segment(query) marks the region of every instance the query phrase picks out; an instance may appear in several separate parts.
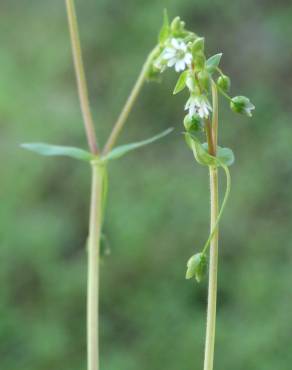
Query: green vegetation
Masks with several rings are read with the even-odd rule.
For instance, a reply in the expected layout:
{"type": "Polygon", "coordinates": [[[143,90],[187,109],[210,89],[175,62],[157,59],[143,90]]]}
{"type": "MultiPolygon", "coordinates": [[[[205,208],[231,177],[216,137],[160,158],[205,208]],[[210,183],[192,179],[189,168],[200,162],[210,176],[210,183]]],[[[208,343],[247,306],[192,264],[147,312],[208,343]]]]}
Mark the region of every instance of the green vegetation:
{"type": "MultiPolygon", "coordinates": [[[[93,110],[99,137],[104,141],[138,73],[147,53],[155,41],[163,7],[167,4],[170,14],[180,14],[191,28],[206,36],[210,55],[224,49],[223,65],[232,77],[232,91],[249,95],[257,107],[252,122],[236,117],[226,108],[219,143],[227,143],[235,152],[236,164],[232,169],[233,189],[221,225],[222,242],[220,246],[216,370],[287,369],[292,359],[289,343],[292,321],[290,310],[291,250],[290,246],[292,209],[291,132],[292,113],[289,102],[292,93],[289,81],[291,58],[290,40],[292,7],[287,4],[278,5],[274,3],[193,1],[139,2],[88,1],[87,7],[79,0],[77,3],[93,110]],[[241,219],[235,229],[234,219],[241,219]]],[[[86,148],[75,86],[64,4],[55,0],[48,2],[5,0],[0,5],[1,34],[0,71],[1,168],[0,247],[0,367],[9,370],[83,369],[85,362],[85,318],[86,256],[84,252],[88,218],[88,200],[82,195],[89,192],[89,169],[66,158],[58,160],[38,158],[17,148],[22,141],[41,141],[86,148]]],[[[191,153],[181,142],[181,109],[187,95],[168,98],[177,76],[166,72],[164,84],[146,85],[128,123],[128,130],[118,143],[131,142],[173,126],[177,129],[162,145],[154,145],[112,165],[109,172],[110,180],[107,215],[104,229],[112,254],[103,258],[101,269],[101,362],[106,370],[192,369],[202,368],[206,295],[206,280],[199,285],[184,282],[185,262],[208,233],[208,209],[207,175],[204,169],[194,165],[191,153]]]]}

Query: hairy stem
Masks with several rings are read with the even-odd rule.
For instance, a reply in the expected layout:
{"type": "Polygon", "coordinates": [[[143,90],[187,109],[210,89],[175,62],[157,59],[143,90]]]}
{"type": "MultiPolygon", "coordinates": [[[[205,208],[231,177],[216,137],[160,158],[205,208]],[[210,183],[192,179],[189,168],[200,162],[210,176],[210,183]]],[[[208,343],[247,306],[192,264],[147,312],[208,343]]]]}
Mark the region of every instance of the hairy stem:
{"type": "Polygon", "coordinates": [[[104,169],[100,165],[93,161],[92,164],[92,185],[91,192],[90,215],[89,229],[88,248],[88,274],[87,297],[87,370],[99,370],[99,341],[98,337],[99,309],[99,258],[100,240],[102,217],[102,209],[103,179],[104,169]]]}
{"type": "Polygon", "coordinates": [[[112,149],[116,142],[120,133],[123,128],[126,121],[140,92],[152,62],[153,62],[153,59],[157,53],[158,50],[156,46],[149,55],[139,75],[129,96],[112,130],[103,150],[104,155],[108,153],[112,149]]]}
{"type": "MultiPolygon", "coordinates": [[[[218,223],[218,170],[217,166],[209,166],[210,186],[210,228],[212,237],[210,244],[209,272],[208,295],[207,318],[205,347],[204,366],[204,370],[213,370],[215,340],[216,318],[217,287],[218,252],[218,240],[219,236],[218,223]]],[[[212,137],[208,138],[213,142],[214,148],[213,148],[215,156],[217,149],[218,127],[218,96],[216,86],[212,81],[213,114],[212,117],[212,127],[211,132],[207,133],[212,137]]],[[[229,173],[226,172],[227,180],[227,188],[229,177],[229,173]]]]}
{"type": "Polygon", "coordinates": [[[222,164],[223,165],[221,165],[225,173],[226,177],[226,189],[222,204],[216,220],[208,238],[203,248],[202,253],[206,253],[207,250],[210,243],[213,238],[220,221],[222,215],[227,202],[228,198],[230,194],[231,186],[231,178],[230,173],[228,167],[222,164]]]}
{"type": "Polygon", "coordinates": [[[71,41],[74,64],[78,88],[79,97],[82,114],[88,143],[90,150],[94,155],[98,153],[96,136],[91,112],[89,103],[88,92],[82,58],[82,54],[79,35],[77,19],[74,3],[74,0],[66,0],[66,4],[69,26],[71,41]]]}
{"type": "MultiPolygon", "coordinates": [[[[216,316],[217,285],[217,277],[218,255],[218,226],[213,235],[210,246],[209,271],[208,297],[207,318],[206,336],[205,347],[204,370],[213,370],[214,350],[215,338],[216,316]]],[[[218,215],[218,171],[217,167],[210,166],[209,170],[210,174],[210,181],[211,203],[211,220],[210,227],[213,231],[218,215]]]]}

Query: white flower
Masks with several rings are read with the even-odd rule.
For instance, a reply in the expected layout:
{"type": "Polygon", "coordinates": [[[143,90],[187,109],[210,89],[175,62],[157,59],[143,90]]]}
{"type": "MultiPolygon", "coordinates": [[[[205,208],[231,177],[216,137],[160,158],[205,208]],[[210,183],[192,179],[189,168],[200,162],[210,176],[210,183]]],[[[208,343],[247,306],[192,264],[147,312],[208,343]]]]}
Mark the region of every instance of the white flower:
{"type": "Polygon", "coordinates": [[[211,112],[212,108],[207,98],[203,95],[191,95],[187,102],[185,106],[185,110],[189,110],[189,116],[192,117],[197,114],[200,118],[205,119],[203,118],[208,118],[210,110],[211,112]]]}
{"type": "Polygon", "coordinates": [[[170,46],[166,47],[162,54],[162,59],[166,60],[168,68],[169,67],[175,67],[175,71],[177,72],[182,71],[186,68],[186,66],[191,64],[192,58],[192,53],[188,52],[186,43],[182,40],[180,39],[172,38],[170,42],[170,46]]]}

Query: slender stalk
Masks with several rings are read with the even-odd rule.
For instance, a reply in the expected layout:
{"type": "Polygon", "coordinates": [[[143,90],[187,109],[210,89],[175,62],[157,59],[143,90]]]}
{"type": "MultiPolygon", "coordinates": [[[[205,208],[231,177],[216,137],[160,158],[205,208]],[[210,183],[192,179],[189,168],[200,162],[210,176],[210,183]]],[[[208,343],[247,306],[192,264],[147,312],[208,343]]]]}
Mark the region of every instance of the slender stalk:
{"type": "Polygon", "coordinates": [[[107,154],[111,150],[115,144],[120,133],[123,128],[126,121],[141,90],[154,57],[156,54],[158,49],[154,48],[152,52],[149,55],[146,61],[143,66],[141,71],[127,100],[111,132],[103,150],[103,154],[107,154]]]}
{"type": "Polygon", "coordinates": [[[212,129],[213,137],[213,141],[215,144],[215,155],[216,153],[216,148],[218,141],[218,92],[216,84],[212,79],[212,100],[213,108],[212,125],[213,131],[212,129]]]}
{"type": "MultiPolygon", "coordinates": [[[[215,339],[216,315],[217,287],[217,277],[218,255],[218,227],[217,227],[211,242],[210,247],[209,272],[208,297],[207,318],[205,349],[204,370],[213,370],[214,349],[215,339]]],[[[210,175],[211,208],[211,220],[210,227],[212,231],[214,228],[218,214],[218,171],[216,167],[210,167],[209,171],[210,175]]]]}
{"type": "Polygon", "coordinates": [[[216,149],[214,139],[212,132],[212,130],[211,123],[209,119],[206,119],[205,122],[205,129],[208,146],[209,150],[209,154],[210,154],[213,156],[217,155],[216,154],[216,149]]]}
{"type": "MultiPolygon", "coordinates": [[[[218,169],[214,166],[209,166],[210,186],[210,224],[211,234],[215,227],[210,245],[209,272],[208,295],[207,317],[204,364],[204,370],[213,370],[215,340],[216,318],[217,288],[218,251],[218,242],[219,234],[218,225],[216,228],[216,223],[218,216],[218,169]]],[[[212,123],[212,132],[211,130],[212,141],[214,145],[214,151],[216,156],[218,132],[218,97],[216,85],[212,83],[213,110],[212,123]]]]}
{"type": "Polygon", "coordinates": [[[104,170],[101,165],[93,161],[92,164],[92,185],[91,192],[90,215],[88,247],[88,274],[87,297],[87,370],[99,370],[99,340],[98,336],[99,298],[99,260],[100,238],[102,218],[102,204],[103,182],[103,176],[104,170]]]}
{"type": "Polygon", "coordinates": [[[79,97],[82,114],[88,143],[90,150],[94,155],[98,153],[96,136],[91,112],[89,103],[88,92],[84,69],[83,64],[79,33],[76,13],[74,4],[74,0],[66,0],[67,13],[68,17],[69,26],[71,41],[74,64],[78,88],[79,97]]]}

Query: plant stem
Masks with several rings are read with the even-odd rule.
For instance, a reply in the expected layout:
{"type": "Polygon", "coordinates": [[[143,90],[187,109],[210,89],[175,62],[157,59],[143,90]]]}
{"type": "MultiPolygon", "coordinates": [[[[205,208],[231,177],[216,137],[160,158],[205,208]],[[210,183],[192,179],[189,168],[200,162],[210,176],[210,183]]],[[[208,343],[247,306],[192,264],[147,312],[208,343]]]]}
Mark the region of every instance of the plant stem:
{"type": "Polygon", "coordinates": [[[216,83],[212,80],[211,84],[212,88],[212,100],[213,108],[212,125],[213,131],[212,129],[213,137],[213,142],[215,145],[215,155],[216,153],[216,148],[218,141],[218,92],[216,83]]]}
{"type": "Polygon", "coordinates": [[[71,41],[74,64],[78,88],[79,97],[82,114],[88,143],[90,150],[93,154],[98,154],[97,141],[93,121],[89,103],[88,92],[84,69],[83,64],[79,33],[76,13],[74,4],[74,0],[66,0],[67,13],[68,17],[69,26],[71,41]]]}
{"type": "MultiPolygon", "coordinates": [[[[218,241],[219,233],[218,226],[216,227],[216,222],[218,217],[218,169],[214,166],[209,166],[210,186],[210,225],[211,233],[216,228],[211,241],[210,246],[209,271],[208,296],[207,317],[204,364],[204,370],[213,370],[215,340],[216,318],[217,285],[218,254],[218,241]]],[[[218,132],[218,96],[216,86],[213,82],[212,85],[213,108],[212,123],[212,130],[211,135],[213,140],[215,155],[216,155],[218,132]]]]}
{"type": "MultiPolygon", "coordinates": [[[[218,254],[218,227],[217,227],[212,239],[210,246],[209,273],[208,296],[207,319],[206,336],[205,349],[204,370],[213,370],[214,349],[215,339],[216,313],[217,287],[217,276],[218,254]]],[[[210,176],[211,207],[211,218],[210,229],[213,230],[218,216],[218,171],[217,167],[210,166],[209,170],[210,176]]]]}
{"type": "Polygon", "coordinates": [[[89,233],[88,244],[88,274],[87,297],[87,370],[99,370],[99,342],[98,338],[99,306],[99,258],[100,240],[102,217],[102,204],[103,182],[103,176],[104,170],[102,166],[92,160],[92,181],[90,211],[89,233]]]}
{"type": "Polygon", "coordinates": [[[107,154],[113,147],[127,119],[140,92],[152,62],[158,50],[157,47],[152,50],[143,66],[141,71],[128,98],[114,126],[104,147],[103,151],[103,155],[107,154]]]}

